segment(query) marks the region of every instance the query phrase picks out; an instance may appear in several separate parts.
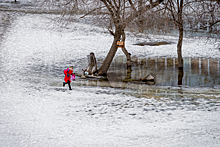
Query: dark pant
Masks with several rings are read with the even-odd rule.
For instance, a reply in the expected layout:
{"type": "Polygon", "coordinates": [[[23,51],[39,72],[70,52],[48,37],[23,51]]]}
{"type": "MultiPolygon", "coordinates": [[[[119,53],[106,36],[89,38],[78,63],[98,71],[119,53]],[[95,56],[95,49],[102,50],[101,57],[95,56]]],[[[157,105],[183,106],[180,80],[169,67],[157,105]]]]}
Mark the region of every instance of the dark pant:
{"type": "Polygon", "coordinates": [[[65,84],[68,84],[69,88],[69,90],[72,90],[71,87],[69,79],[67,82],[63,82],[63,87],[65,87],[65,84]]]}

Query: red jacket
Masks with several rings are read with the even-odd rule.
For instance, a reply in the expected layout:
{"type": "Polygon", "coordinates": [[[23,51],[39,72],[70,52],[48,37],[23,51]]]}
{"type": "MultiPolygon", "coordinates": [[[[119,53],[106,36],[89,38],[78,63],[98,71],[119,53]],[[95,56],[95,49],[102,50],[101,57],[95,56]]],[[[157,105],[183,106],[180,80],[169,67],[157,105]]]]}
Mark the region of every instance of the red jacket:
{"type": "Polygon", "coordinates": [[[66,82],[70,81],[71,83],[71,80],[70,80],[72,73],[73,75],[73,70],[71,70],[68,68],[64,70],[65,77],[64,78],[65,83],[66,82]]]}

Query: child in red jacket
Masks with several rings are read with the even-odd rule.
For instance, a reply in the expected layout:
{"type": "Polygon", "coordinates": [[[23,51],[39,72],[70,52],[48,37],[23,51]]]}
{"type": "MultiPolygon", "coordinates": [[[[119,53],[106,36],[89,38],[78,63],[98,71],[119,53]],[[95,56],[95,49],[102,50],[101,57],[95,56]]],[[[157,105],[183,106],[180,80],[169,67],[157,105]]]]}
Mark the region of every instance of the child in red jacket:
{"type": "Polygon", "coordinates": [[[70,67],[66,69],[63,71],[65,75],[63,85],[64,88],[65,84],[68,84],[69,88],[69,90],[73,90],[71,88],[70,82],[71,84],[71,75],[75,74],[73,72],[73,66],[70,66],[70,67]]]}

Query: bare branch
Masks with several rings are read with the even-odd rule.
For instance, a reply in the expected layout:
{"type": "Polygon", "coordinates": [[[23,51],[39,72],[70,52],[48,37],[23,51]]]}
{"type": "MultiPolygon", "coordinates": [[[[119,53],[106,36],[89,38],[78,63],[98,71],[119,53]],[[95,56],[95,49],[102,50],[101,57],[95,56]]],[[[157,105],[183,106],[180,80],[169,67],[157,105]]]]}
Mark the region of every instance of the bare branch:
{"type": "Polygon", "coordinates": [[[105,7],[106,6],[101,6],[103,7],[99,7],[94,9],[90,11],[84,15],[79,18],[84,18],[86,16],[99,9],[101,9],[105,7]]]}

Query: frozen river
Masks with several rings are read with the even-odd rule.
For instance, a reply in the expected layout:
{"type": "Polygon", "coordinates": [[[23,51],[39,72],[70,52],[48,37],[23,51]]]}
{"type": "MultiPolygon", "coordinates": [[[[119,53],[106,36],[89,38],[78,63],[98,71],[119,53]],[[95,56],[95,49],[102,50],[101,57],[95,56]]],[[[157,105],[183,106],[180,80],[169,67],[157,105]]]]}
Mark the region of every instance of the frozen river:
{"type": "MultiPolygon", "coordinates": [[[[74,90],[70,91],[62,87],[62,70],[69,65],[73,65],[76,71],[80,71],[84,64],[75,64],[86,60],[86,55],[93,51],[96,55],[97,59],[103,59],[106,55],[112,41],[112,37],[103,29],[89,25],[77,23],[73,23],[66,27],[59,27],[56,22],[52,22],[51,18],[56,19],[56,16],[50,15],[44,15],[28,14],[30,15],[18,16],[3,30],[7,30],[1,34],[0,54],[0,146],[5,147],[76,147],[83,147],[92,146],[96,147],[111,146],[117,146],[121,147],[128,146],[158,146],[189,146],[196,147],[207,146],[218,147],[220,143],[220,95],[219,82],[212,87],[198,87],[156,86],[152,86],[141,84],[131,84],[123,87],[116,85],[121,83],[106,83],[112,86],[105,86],[103,82],[82,80],[78,77],[72,85],[74,90]]],[[[128,34],[127,41],[127,48],[131,53],[139,58],[148,57],[176,57],[176,44],[166,45],[167,52],[163,52],[165,47],[139,47],[132,45],[137,41],[144,39],[142,38],[134,39],[134,36],[128,34]]],[[[184,57],[212,58],[218,63],[220,54],[218,50],[213,49],[212,43],[205,43],[202,41],[194,39],[185,39],[183,45],[184,57]]],[[[169,41],[176,42],[177,39],[173,37],[166,37],[169,41]]],[[[120,56],[124,54],[120,49],[115,56],[120,56]]],[[[157,36],[151,36],[155,39],[164,39],[157,36]]],[[[219,71],[215,77],[219,78],[219,71]]]]}

